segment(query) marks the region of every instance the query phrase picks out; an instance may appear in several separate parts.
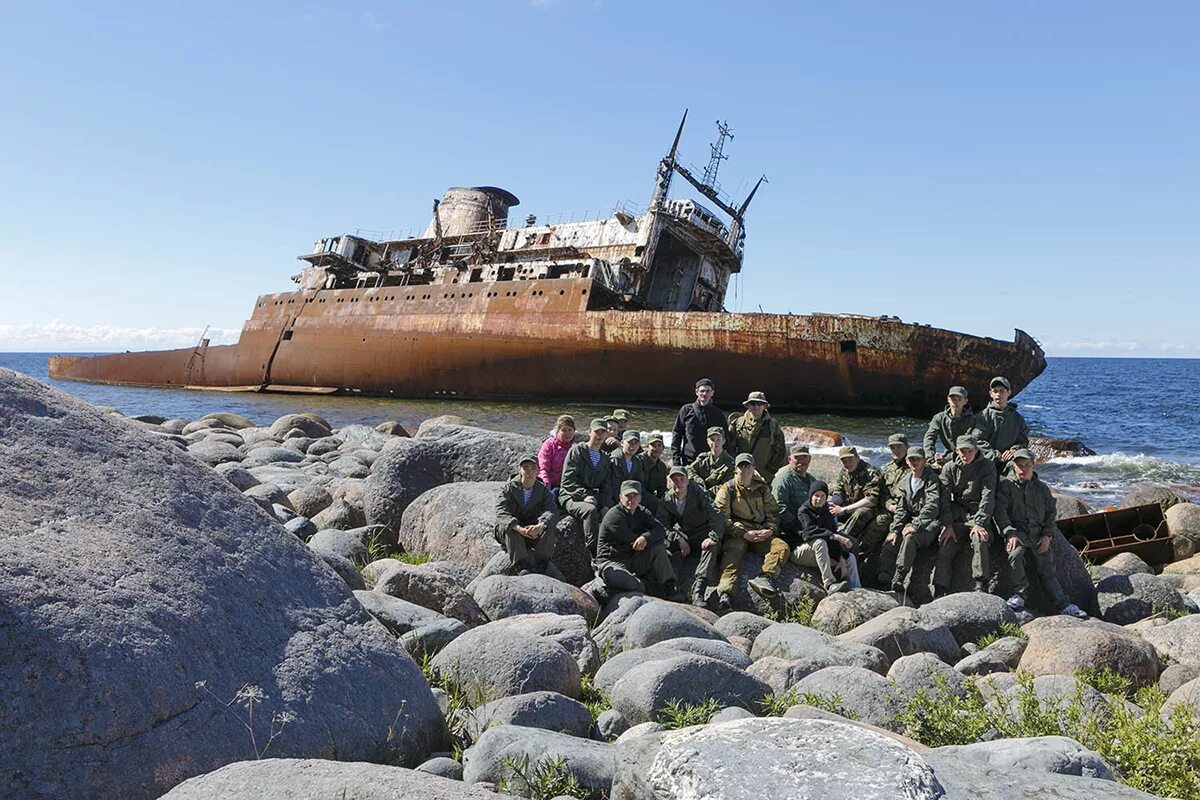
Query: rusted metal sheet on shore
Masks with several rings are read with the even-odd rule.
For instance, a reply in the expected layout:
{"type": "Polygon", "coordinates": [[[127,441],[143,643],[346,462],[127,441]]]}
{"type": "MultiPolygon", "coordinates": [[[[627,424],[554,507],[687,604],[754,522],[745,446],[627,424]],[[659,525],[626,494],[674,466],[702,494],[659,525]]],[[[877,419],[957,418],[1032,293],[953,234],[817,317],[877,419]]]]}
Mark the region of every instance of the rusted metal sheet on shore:
{"type": "Polygon", "coordinates": [[[1134,507],[1062,519],[1057,522],[1058,528],[1083,557],[1094,563],[1101,563],[1119,553],[1132,552],[1153,567],[1174,561],[1174,550],[1168,525],[1160,505],[1153,503],[1134,507]]]}
{"type": "Polygon", "coordinates": [[[260,297],[237,345],[118,355],[52,358],[50,377],[155,386],[250,387],[288,391],[352,390],[393,396],[673,404],[687,399],[697,376],[713,377],[723,397],[740,396],[751,390],[766,391],[775,408],[870,413],[927,413],[942,407],[948,386],[964,384],[976,399],[986,397],[986,384],[995,373],[1006,373],[1017,392],[1045,368],[1037,343],[1004,342],[881,318],[846,315],[796,315],[586,310],[592,282],[587,279],[549,280],[294,292],[260,297]]]}

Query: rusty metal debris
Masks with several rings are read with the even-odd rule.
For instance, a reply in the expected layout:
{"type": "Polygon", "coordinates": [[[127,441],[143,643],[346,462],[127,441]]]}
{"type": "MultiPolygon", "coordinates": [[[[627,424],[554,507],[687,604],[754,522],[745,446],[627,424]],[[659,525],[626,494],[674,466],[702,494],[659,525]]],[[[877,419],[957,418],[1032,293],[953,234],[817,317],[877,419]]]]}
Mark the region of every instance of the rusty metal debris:
{"type": "Polygon", "coordinates": [[[259,297],[237,344],[144,353],[50,359],[50,377],[113,383],[230,390],[353,391],[394,396],[667,404],[678,402],[699,374],[719,379],[723,393],[767,392],[776,408],[867,413],[926,413],[942,406],[946,387],[960,383],[981,399],[993,374],[1005,374],[1017,392],[1046,368],[1042,348],[1020,329],[1011,343],[883,318],[843,314],[734,314],[723,309],[731,278],[742,270],[747,209],[765,178],[739,203],[720,191],[711,168],[707,182],[677,160],[683,122],[660,165],[647,209],[622,206],[590,218],[540,221],[530,214],[522,226],[508,227],[509,211],[521,201],[497,187],[454,188],[445,193],[425,231],[406,236],[363,231],[319,240],[294,279],[298,290],[259,297]],[[697,201],[668,196],[675,174],[726,215],[727,220],[697,201]]]}
{"type": "Polygon", "coordinates": [[[1058,527],[1069,543],[1079,551],[1083,557],[1094,563],[1100,563],[1119,553],[1127,552],[1134,553],[1152,567],[1174,561],[1174,552],[1169,528],[1160,505],[1153,503],[1134,507],[1062,519],[1057,522],[1058,527]]]}

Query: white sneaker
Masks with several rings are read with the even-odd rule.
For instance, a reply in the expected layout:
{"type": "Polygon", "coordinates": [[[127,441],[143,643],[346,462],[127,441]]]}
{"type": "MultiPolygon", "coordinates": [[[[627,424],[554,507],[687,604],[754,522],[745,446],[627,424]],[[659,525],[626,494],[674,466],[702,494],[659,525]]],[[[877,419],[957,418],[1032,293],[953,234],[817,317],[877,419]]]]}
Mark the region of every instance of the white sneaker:
{"type": "Polygon", "coordinates": [[[1089,615],[1080,608],[1075,603],[1069,603],[1061,609],[1060,613],[1066,615],[1081,619],[1088,619],[1089,615]]]}
{"type": "Polygon", "coordinates": [[[1014,594],[1005,601],[1008,607],[1014,611],[1020,611],[1025,609],[1025,601],[1019,594],[1014,594]]]}

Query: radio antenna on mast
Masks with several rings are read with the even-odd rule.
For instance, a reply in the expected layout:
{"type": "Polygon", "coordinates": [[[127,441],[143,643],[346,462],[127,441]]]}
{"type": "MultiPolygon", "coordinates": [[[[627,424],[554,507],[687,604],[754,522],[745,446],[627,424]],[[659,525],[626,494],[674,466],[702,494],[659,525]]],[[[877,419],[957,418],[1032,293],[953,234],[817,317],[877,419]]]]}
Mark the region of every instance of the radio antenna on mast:
{"type": "Polygon", "coordinates": [[[735,137],[726,122],[716,121],[719,133],[716,143],[710,145],[711,157],[703,175],[702,182],[718,192],[717,175],[721,162],[729,158],[723,152],[726,140],[731,140],[735,137]]]}

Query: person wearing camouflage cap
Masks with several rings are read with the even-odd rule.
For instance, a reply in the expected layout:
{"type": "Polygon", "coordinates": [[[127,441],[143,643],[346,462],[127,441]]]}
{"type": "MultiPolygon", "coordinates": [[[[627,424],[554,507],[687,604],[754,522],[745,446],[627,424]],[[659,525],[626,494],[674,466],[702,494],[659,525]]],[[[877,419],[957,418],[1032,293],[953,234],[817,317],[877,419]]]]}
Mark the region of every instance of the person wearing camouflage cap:
{"type": "Polygon", "coordinates": [[[627,480],[620,484],[618,503],[607,511],[600,526],[597,550],[593,564],[596,575],[607,593],[632,592],[650,592],[675,602],[682,602],[686,599],[678,591],[676,578],[666,547],[666,531],[661,522],[641,504],[642,488],[640,482],[627,480]]]}
{"type": "Polygon", "coordinates": [[[930,422],[923,439],[923,446],[927,455],[927,465],[936,470],[940,470],[945,461],[954,459],[956,438],[970,432],[975,426],[975,415],[968,402],[968,392],[963,386],[953,386],[948,391],[946,409],[934,415],[930,422]],[[942,448],[942,453],[937,450],[939,444],[942,448]]]}
{"type": "Polygon", "coordinates": [[[769,412],[769,404],[763,391],[751,392],[744,404],[745,412],[729,414],[727,447],[731,454],[749,453],[755,457],[756,467],[762,476],[772,476],[787,463],[787,448],[782,428],[769,412]]]}
{"type": "Polygon", "coordinates": [[[899,485],[909,468],[906,460],[909,447],[908,438],[904,433],[894,433],[888,437],[888,447],[892,457],[880,470],[883,477],[885,494],[884,499],[884,509],[887,515],[889,528],[898,503],[900,489],[899,485]]]}
{"type": "Polygon", "coordinates": [[[600,449],[607,436],[607,428],[603,419],[592,419],[589,428],[588,439],[573,446],[569,451],[563,468],[559,500],[565,512],[580,521],[589,551],[594,555],[596,551],[599,527],[606,511],[616,503],[619,480],[611,459],[600,449]]]}
{"type": "Polygon", "coordinates": [[[610,434],[606,439],[601,449],[606,452],[611,453],[620,447],[623,435],[628,428],[629,422],[632,418],[632,414],[624,409],[615,409],[612,413],[604,418],[610,434]]]}
{"type": "Polygon", "coordinates": [[[715,495],[719,486],[734,478],[734,457],[725,450],[725,429],[715,425],[707,430],[707,443],[709,450],[697,456],[687,467],[690,477],[703,485],[710,495],[715,495]]]}
{"type": "Polygon", "coordinates": [[[1016,404],[1010,402],[1011,384],[1005,377],[997,376],[990,381],[989,392],[991,402],[977,415],[971,433],[978,441],[983,456],[996,463],[998,471],[1007,467],[1017,449],[1029,447],[1029,430],[1026,421],[1018,411],[1016,404]]]}
{"type": "Polygon", "coordinates": [[[869,581],[877,574],[879,550],[886,535],[889,519],[883,506],[885,489],[882,472],[859,455],[856,447],[847,446],[840,448],[838,455],[843,467],[835,482],[830,500],[830,510],[840,523],[840,532],[854,542],[860,570],[869,581]]]}
{"type": "Polygon", "coordinates": [[[558,506],[549,490],[538,477],[537,455],[529,454],[518,460],[517,475],[502,485],[496,504],[497,519],[495,537],[508,555],[511,569],[518,575],[547,572],[555,546],[558,506]]]}
{"type": "Polygon", "coordinates": [[[638,457],[645,463],[645,477],[643,485],[646,494],[660,500],[667,493],[667,475],[669,467],[661,458],[665,448],[663,435],[659,433],[652,433],[647,436],[643,442],[643,448],[638,457]]]}
{"type": "Polygon", "coordinates": [[[997,474],[993,463],[982,456],[978,442],[969,434],[956,439],[956,456],[954,460],[946,462],[941,472],[942,516],[943,531],[938,540],[951,539],[962,545],[969,539],[973,551],[972,572],[976,591],[987,591],[992,575],[990,555],[997,474]]]}
{"type": "Polygon", "coordinates": [[[686,562],[696,559],[692,589],[692,603],[705,606],[708,587],[716,584],[722,540],[725,532],[724,519],[702,486],[690,478],[683,467],[671,467],[668,478],[670,487],[662,501],[658,504],[658,517],[667,530],[667,540],[676,574],[683,575],[686,562]]]}
{"type": "Polygon", "coordinates": [[[790,555],[787,545],[779,536],[779,506],[769,487],[756,470],[753,455],[740,453],[735,460],[735,477],[720,486],[717,492],[715,506],[724,519],[726,531],[722,552],[720,581],[718,586],[719,608],[723,611],[732,608],[732,597],[736,593],[742,561],[747,550],[765,556],[761,573],[750,581],[749,586],[760,594],[769,597],[779,593],[775,581],[790,555]]]}
{"type": "Polygon", "coordinates": [[[936,596],[947,594],[951,590],[953,559],[958,550],[958,540],[945,534],[942,519],[942,501],[940,476],[928,464],[924,448],[912,447],[906,454],[907,469],[900,483],[900,497],[889,532],[881,551],[879,580],[902,598],[923,593],[914,592],[909,583],[911,571],[920,550],[935,546],[938,548],[936,565],[933,572],[929,592],[936,596]]]}
{"type": "Polygon", "coordinates": [[[613,452],[610,457],[613,465],[613,469],[620,481],[636,481],[643,486],[643,492],[641,502],[651,513],[655,512],[658,498],[644,489],[647,482],[649,463],[641,455],[640,433],[633,430],[627,430],[622,434],[621,447],[613,452]]]}
{"type": "Polygon", "coordinates": [[[827,539],[823,536],[811,541],[804,538],[802,520],[805,516],[804,508],[811,503],[814,485],[820,484],[823,488],[822,509],[828,496],[828,487],[808,472],[811,462],[811,453],[808,445],[797,443],[791,446],[789,453],[789,463],[777,471],[772,482],[772,492],[778,502],[780,510],[780,536],[788,546],[793,560],[798,566],[815,567],[819,572],[827,592],[833,592],[848,588],[848,582],[840,581],[835,575],[827,539]]]}
{"type": "Polygon", "coordinates": [[[1056,532],[1056,502],[1049,488],[1036,474],[1033,455],[1027,448],[1018,448],[1012,453],[1012,472],[1000,480],[996,494],[995,517],[996,525],[1005,545],[1012,593],[1005,603],[1016,612],[1025,609],[1029,586],[1027,563],[1031,557],[1037,578],[1053,609],[1059,613],[1079,618],[1087,618],[1088,614],[1068,599],[1057,576],[1052,545],[1056,532]]]}
{"type": "Polygon", "coordinates": [[[707,451],[706,432],[713,427],[719,427],[723,435],[727,434],[726,418],[713,402],[715,395],[715,388],[712,381],[704,377],[695,383],[696,401],[680,407],[673,428],[672,453],[672,463],[677,466],[687,466],[698,456],[707,451]]]}

